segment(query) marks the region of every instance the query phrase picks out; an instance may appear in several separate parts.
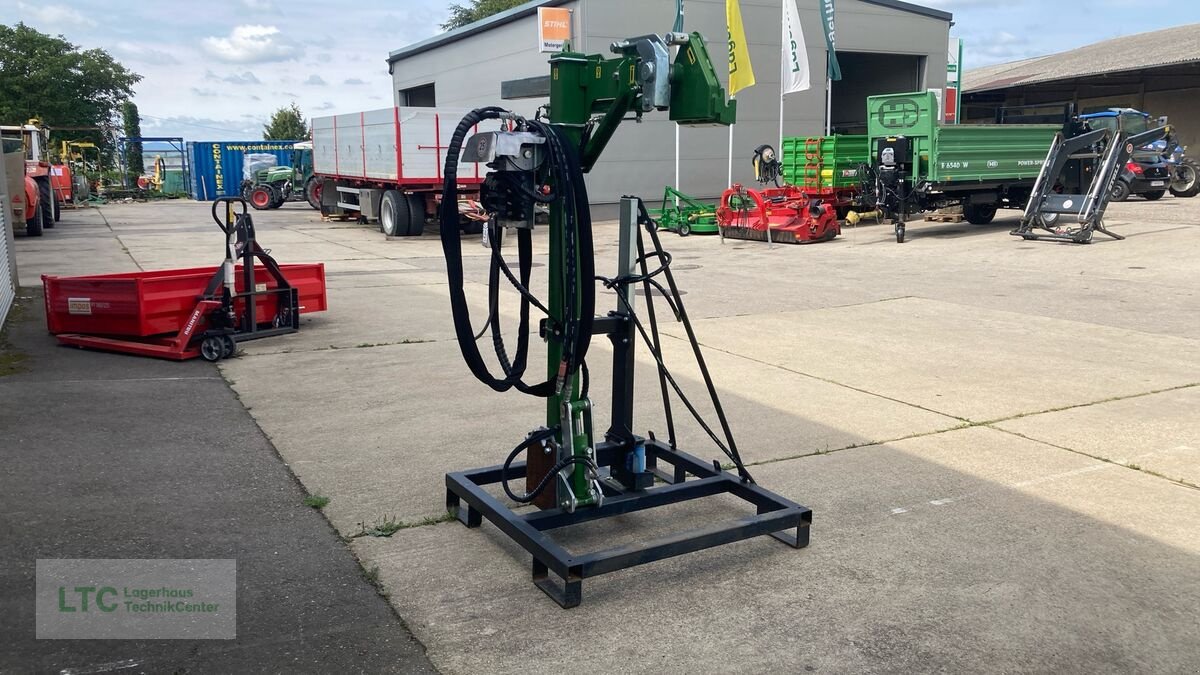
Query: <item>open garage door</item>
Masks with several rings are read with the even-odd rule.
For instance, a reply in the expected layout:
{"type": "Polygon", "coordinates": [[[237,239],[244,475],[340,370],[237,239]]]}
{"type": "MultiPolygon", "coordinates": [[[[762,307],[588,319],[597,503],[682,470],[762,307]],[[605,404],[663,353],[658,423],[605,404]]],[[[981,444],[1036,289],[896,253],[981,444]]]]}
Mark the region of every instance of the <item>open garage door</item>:
{"type": "Polygon", "coordinates": [[[853,52],[838,52],[838,59],[842,72],[842,80],[831,83],[832,92],[831,111],[833,133],[866,134],[866,100],[868,96],[895,93],[919,91],[923,89],[922,76],[924,57],[898,54],[853,52]]]}

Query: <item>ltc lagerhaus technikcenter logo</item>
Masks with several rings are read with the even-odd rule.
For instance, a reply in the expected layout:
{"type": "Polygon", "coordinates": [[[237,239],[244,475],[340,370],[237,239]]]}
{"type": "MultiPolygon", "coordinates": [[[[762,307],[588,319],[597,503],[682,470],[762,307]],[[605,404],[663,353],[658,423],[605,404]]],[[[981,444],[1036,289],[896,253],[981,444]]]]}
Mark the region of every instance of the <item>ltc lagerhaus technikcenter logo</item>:
{"type": "Polygon", "coordinates": [[[230,559],[169,560],[111,559],[38,559],[36,565],[36,635],[38,639],[232,639],[236,637],[236,562],[230,559]]]}

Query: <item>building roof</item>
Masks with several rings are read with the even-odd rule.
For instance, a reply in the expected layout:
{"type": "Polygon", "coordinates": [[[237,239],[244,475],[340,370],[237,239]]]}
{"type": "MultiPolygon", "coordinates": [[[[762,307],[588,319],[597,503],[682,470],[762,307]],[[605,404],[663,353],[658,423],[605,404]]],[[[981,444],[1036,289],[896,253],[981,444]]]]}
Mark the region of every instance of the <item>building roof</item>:
{"type": "Polygon", "coordinates": [[[1111,73],[1125,72],[1170,65],[1200,62],[1200,23],[1115,38],[1060,53],[968,70],[963,75],[963,93],[1005,89],[1018,86],[1111,73]]]}
{"type": "MultiPolygon", "coordinates": [[[[387,60],[390,73],[394,63],[417,53],[457,41],[499,26],[534,14],[540,6],[554,7],[566,4],[572,0],[530,0],[530,1],[494,15],[390,52],[387,60]]],[[[865,3],[917,14],[949,22],[954,18],[951,13],[898,0],[859,0],[865,3]]]]}

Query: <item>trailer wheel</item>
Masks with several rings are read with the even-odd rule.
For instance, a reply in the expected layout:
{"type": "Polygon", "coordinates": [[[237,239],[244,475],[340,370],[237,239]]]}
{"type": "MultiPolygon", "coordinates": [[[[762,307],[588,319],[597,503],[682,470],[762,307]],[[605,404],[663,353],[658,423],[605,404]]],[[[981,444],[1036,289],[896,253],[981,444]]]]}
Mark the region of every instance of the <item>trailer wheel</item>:
{"type": "Polygon", "coordinates": [[[897,243],[904,243],[905,239],[905,230],[906,228],[904,223],[896,223],[895,228],[895,237],[897,243]]]}
{"type": "Polygon", "coordinates": [[[690,223],[686,222],[682,222],[678,228],[678,232],[679,236],[684,237],[688,236],[691,232],[691,227],[690,223]]]}
{"type": "Polygon", "coordinates": [[[203,339],[200,346],[200,354],[203,359],[210,362],[215,362],[221,359],[225,352],[225,345],[222,336],[211,336],[203,339]]]}
{"type": "Polygon", "coordinates": [[[408,236],[409,222],[407,201],[402,193],[396,190],[387,190],[381,200],[379,221],[382,233],[389,237],[400,236],[408,236]]]}
{"type": "Polygon", "coordinates": [[[1149,201],[1155,201],[1162,198],[1166,192],[1165,190],[1157,190],[1155,191],[1148,192],[1141,194],[1145,199],[1149,201]]]}
{"type": "Polygon", "coordinates": [[[425,201],[424,196],[419,194],[405,195],[407,203],[409,215],[408,236],[423,236],[426,218],[425,201]]]}
{"type": "Polygon", "coordinates": [[[963,210],[965,219],[970,223],[976,225],[985,225],[991,223],[997,212],[997,208],[995,204],[965,204],[963,210]]]}
{"type": "Polygon", "coordinates": [[[38,210],[34,212],[32,216],[26,220],[26,236],[33,237],[38,237],[43,235],[43,231],[41,215],[41,208],[40,204],[38,210]]]}
{"type": "Polygon", "coordinates": [[[222,358],[228,358],[234,355],[237,351],[237,347],[235,339],[232,335],[226,335],[222,337],[222,358]]]}
{"type": "Polygon", "coordinates": [[[54,199],[50,184],[49,178],[38,181],[41,224],[43,229],[50,229],[54,227],[56,219],[54,216],[54,199]]]}
{"type": "Polygon", "coordinates": [[[273,197],[271,191],[270,186],[264,185],[258,185],[250,193],[248,201],[255,210],[265,210],[270,208],[273,201],[273,197]]]}

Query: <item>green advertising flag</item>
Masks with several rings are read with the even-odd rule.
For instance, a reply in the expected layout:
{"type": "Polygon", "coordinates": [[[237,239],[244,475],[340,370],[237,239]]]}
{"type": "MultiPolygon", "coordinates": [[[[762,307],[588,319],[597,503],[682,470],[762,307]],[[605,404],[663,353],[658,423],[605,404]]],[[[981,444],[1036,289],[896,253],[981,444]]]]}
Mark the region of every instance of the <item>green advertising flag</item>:
{"type": "Polygon", "coordinates": [[[822,0],[822,22],[827,49],[827,73],[830,80],[837,81],[842,78],[840,67],[836,54],[835,26],[834,21],[834,0],[822,0]]]}

